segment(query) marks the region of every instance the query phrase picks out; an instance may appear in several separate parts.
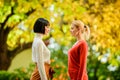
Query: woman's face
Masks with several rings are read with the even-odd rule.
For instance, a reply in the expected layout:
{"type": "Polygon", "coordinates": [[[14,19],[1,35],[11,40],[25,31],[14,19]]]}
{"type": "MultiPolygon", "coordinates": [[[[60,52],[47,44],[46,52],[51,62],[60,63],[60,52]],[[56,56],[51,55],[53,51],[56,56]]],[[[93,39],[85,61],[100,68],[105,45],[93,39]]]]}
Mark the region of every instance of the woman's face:
{"type": "Polygon", "coordinates": [[[45,26],[45,34],[48,34],[50,30],[50,26],[45,26]]]}
{"type": "Polygon", "coordinates": [[[74,26],[75,25],[71,25],[70,30],[70,31],[73,37],[74,36],[75,37],[79,35],[79,29],[74,26]]]}

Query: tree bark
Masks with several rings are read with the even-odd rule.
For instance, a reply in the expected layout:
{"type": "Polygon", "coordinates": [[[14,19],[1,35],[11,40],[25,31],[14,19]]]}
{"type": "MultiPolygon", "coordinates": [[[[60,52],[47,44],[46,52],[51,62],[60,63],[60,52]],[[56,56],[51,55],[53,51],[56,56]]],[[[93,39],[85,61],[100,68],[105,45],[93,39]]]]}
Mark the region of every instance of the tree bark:
{"type": "Polygon", "coordinates": [[[0,70],[7,70],[9,68],[6,66],[10,66],[10,61],[11,61],[7,54],[7,44],[6,43],[8,34],[10,29],[8,28],[5,29],[1,28],[0,29],[0,70]]]}
{"type": "Polygon", "coordinates": [[[7,54],[4,52],[0,52],[0,70],[7,70],[9,67],[11,63],[11,61],[7,54]]]}

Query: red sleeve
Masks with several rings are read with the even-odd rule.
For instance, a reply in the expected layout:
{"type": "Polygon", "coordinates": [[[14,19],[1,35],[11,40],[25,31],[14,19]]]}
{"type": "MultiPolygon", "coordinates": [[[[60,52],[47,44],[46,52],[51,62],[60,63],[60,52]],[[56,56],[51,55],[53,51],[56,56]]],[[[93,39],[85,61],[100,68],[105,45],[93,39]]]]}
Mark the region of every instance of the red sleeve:
{"type": "Polygon", "coordinates": [[[86,68],[87,54],[87,46],[84,42],[81,46],[80,44],[80,54],[79,52],[80,56],[79,55],[80,59],[79,57],[80,62],[79,65],[80,65],[79,72],[78,70],[77,80],[83,80],[83,75],[86,68]]]}

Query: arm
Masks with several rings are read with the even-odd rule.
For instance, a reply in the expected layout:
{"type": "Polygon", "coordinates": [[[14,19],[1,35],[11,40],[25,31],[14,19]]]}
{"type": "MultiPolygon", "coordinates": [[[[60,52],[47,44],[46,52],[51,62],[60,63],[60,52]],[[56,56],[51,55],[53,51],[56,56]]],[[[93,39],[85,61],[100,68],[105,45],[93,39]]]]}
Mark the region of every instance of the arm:
{"type": "Polygon", "coordinates": [[[37,53],[37,64],[39,72],[41,79],[42,80],[47,80],[47,78],[44,64],[44,59],[43,52],[43,48],[42,44],[38,44],[37,47],[37,51],[36,49],[37,53]]]}
{"type": "Polygon", "coordinates": [[[79,64],[80,66],[77,77],[77,80],[83,80],[83,78],[84,72],[86,68],[87,54],[87,45],[86,44],[82,44],[81,46],[80,44],[80,51],[79,55],[80,53],[79,59],[80,63],[79,64]]]}

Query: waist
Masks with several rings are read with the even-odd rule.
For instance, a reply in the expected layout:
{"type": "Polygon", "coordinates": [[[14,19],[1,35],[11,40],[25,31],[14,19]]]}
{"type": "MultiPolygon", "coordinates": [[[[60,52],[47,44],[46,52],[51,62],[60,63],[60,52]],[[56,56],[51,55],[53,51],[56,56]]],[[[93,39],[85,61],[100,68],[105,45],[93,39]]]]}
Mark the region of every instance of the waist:
{"type": "MultiPolygon", "coordinates": [[[[68,69],[68,72],[79,72],[79,69],[68,69]]],[[[82,71],[85,72],[83,73],[87,74],[87,70],[86,69],[82,71]]]]}
{"type": "Polygon", "coordinates": [[[79,71],[77,70],[81,67],[79,65],[75,64],[68,64],[68,70],[74,70],[79,71]]]}
{"type": "MultiPolygon", "coordinates": [[[[46,65],[50,65],[50,63],[46,62],[43,63],[46,65]]],[[[37,66],[37,62],[33,62],[36,64],[37,66]]]]}
{"type": "MultiPolygon", "coordinates": [[[[50,64],[50,59],[46,59],[48,60],[43,60],[44,63],[46,63],[50,64]]],[[[33,62],[36,63],[39,61],[36,59],[32,59],[33,62]]]]}

